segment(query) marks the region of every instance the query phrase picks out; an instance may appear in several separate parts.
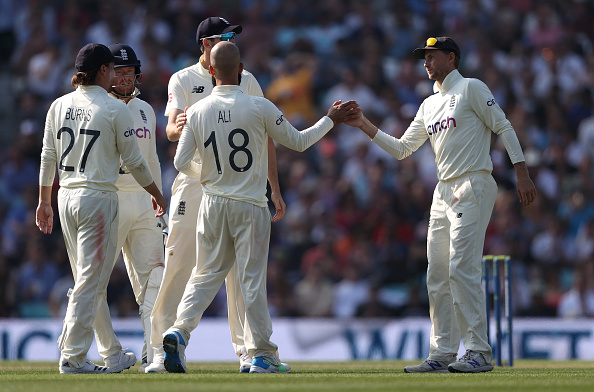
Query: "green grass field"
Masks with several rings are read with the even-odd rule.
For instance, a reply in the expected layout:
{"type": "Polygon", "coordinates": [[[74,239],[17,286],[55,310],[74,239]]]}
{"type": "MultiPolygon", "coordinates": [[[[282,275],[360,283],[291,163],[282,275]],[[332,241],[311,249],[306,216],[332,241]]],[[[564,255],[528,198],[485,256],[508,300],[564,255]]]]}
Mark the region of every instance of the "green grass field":
{"type": "Polygon", "coordinates": [[[491,372],[479,374],[405,374],[401,368],[413,362],[395,361],[306,362],[291,362],[293,373],[284,375],[274,374],[239,374],[235,363],[189,363],[187,374],[139,374],[136,366],[119,374],[99,375],[60,375],[56,363],[40,362],[0,362],[0,392],[23,391],[60,392],[67,391],[104,392],[140,391],[144,392],[211,391],[222,392],[237,391],[362,391],[366,392],[385,391],[503,391],[507,392],[518,391],[594,391],[594,363],[579,361],[531,361],[519,360],[513,368],[497,367],[491,372]]]}

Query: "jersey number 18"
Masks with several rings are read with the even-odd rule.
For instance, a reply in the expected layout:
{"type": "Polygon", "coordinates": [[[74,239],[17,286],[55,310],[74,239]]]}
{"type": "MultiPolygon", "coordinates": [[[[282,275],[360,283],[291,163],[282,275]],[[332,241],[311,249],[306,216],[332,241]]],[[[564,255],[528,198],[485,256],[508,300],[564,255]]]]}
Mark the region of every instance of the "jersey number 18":
{"type": "MultiPolygon", "coordinates": [[[[245,172],[252,166],[253,160],[252,154],[250,150],[246,148],[249,143],[249,135],[244,129],[235,129],[230,132],[228,139],[229,146],[233,149],[229,157],[229,162],[232,169],[238,172],[245,172]],[[247,163],[242,167],[237,166],[235,160],[236,154],[241,151],[245,153],[247,157],[247,163]],[[234,136],[238,134],[243,136],[243,144],[239,146],[234,142],[234,136]]],[[[221,162],[220,164],[219,154],[214,130],[204,144],[205,149],[212,144],[216,164],[219,175],[222,173],[221,162]]]]}

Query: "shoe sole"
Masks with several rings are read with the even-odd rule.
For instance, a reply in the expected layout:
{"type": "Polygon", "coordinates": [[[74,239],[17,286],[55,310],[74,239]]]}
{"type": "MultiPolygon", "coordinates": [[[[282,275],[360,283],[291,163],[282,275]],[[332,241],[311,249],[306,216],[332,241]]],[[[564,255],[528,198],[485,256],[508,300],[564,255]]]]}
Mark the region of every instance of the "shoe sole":
{"type": "Polygon", "coordinates": [[[169,334],[164,337],[163,342],[163,347],[165,352],[165,356],[164,365],[167,372],[172,373],[186,373],[186,370],[182,364],[179,354],[178,345],[178,341],[174,334],[169,334]]]}
{"type": "Polygon", "coordinates": [[[159,371],[153,370],[145,371],[145,373],[150,374],[169,373],[168,372],[166,369],[164,369],[159,371]]]}
{"type": "Polygon", "coordinates": [[[412,374],[419,373],[417,374],[424,373],[449,373],[449,370],[447,369],[436,370],[426,371],[410,371],[405,368],[404,371],[406,373],[412,374]]]}
{"type": "Polygon", "coordinates": [[[243,368],[245,367],[240,367],[239,373],[249,373],[251,368],[251,364],[250,366],[243,368]]]}
{"type": "Polygon", "coordinates": [[[277,370],[277,369],[270,367],[274,370],[270,370],[259,367],[254,367],[253,365],[250,369],[249,373],[252,374],[252,373],[257,374],[286,374],[290,373],[290,370],[286,372],[282,372],[277,370]]]}
{"type": "MultiPolygon", "coordinates": [[[[92,370],[84,371],[79,370],[75,369],[69,370],[64,371],[61,367],[59,370],[61,375],[62,374],[108,374],[112,373],[109,368],[106,368],[107,370],[105,371],[92,370]]],[[[105,368],[101,366],[97,365],[95,365],[99,368],[105,368]]]]}
{"type": "Polygon", "coordinates": [[[452,373],[479,373],[488,372],[493,370],[493,367],[483,368],[484,369],[477,368],[470,370],[467,371],[456,369],[452,367],[448,367],[448,371],[452,373]]]}

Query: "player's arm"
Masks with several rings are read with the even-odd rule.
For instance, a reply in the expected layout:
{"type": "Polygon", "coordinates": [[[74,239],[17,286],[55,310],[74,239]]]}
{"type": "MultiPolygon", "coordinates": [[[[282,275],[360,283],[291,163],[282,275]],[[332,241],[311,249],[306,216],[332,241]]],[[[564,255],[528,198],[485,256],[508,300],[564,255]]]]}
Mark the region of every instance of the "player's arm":
{"type": "Polygon", "coordinates": [[[41,158],[39,181],[39,203],[36,212],[36,224],[41,231],[46,234],[51,234],[53,227],[53,210],[51,206],[51,192],[56,170],[57,154],[54,143],[53,128],[53,117],[54,105],[53,103],[46,117],[41,158]]]}
{"type": "Polygon", "coordinates": [[[168,122],[166,126],[166,133],[169,141],[174,142],[178,141],[180,139],[185,121],[186,119],[184,111],[179,109],[172,109],[169,113],[168,118],[168,122]]]}
{"type": "Polygon", "coordinates": [[[186,125],[179,141],[174,159],[174,167],[180,172],[192,178],[200,178],[201,170],[200,165],[193,160],[198,145],[193,131],[186,125]]]}
{"type": "Polygon", "coordinates": [[[401,160],[409,156],[415,151],[427,140],[428,136],[422,118],[422,109],[422,105],[415,118],[411,123],[401,139],[396,138],[383,132],[361,113],[361,118],[346,122],[346,124],[359,128],[375,143],[384,150],[397,159],[401,160]]]}
{"type": "MultiPolygon", "coordinates": [[[[156,138],[152,138],[149,147],[149,151],[148,155],[147,160],[151,174],[155,183],[162,193],[162,177],[161,168],[156,146],[156,138]]],[[[152,124],[156,124],[156,118],[154,112],[151,107],[149,111],[149,116],[151,116],[152,124]]],[[[156,129],[153,128],[151,131],[154,136],[156,133],[156,129]]]]}
{"type": "Polygon", "coordinates": [[[500,136],[516,172],[517,180],[517,191],[518,197],[523,206],[525,207],[532,203],[536,197],[537,193],[535,186],[529,175],[521,147],[515,131],[506,117],[504,112],[495,101],[491,92],[487,86],[479,80],[473,79],[468,85],[467,92],[472,108],[479,118],[484,122],[487,127],[500,136]]]}
{"type": "Polygon", "coordinates": [[[184,108],[187,108],[187,104],[184,93],[184,89],[178,75],[174,74],[170,79],[168,85],[168,100],[165,111],[165,115],[168,116],[168,122],[166,126],[166,133],[169,141],[174,142],[179,141],[183,127],[185,123],[185,113],[184,108]],[[178,116],[183,115],[183,118],[178,116]]]}
{"type": "Polygon", "coordinates": [[[39,202],[38,206],[36,210],[36,225],[43,233],[48,234],[52,234],[53,224],[53,210],[51,204],[51,194],[52,186],[39,186],[39,202]]]}
{"type": "Polygon", "coordinates": [[[300,152],[304,151],[324,136],[336,124],[352,120],[360,115],[360,110],[356,101],[350,101],[342,103],[338,101],[330,107],[327,114],[314,125],[300,132],[291,125],[284,117],[277,107],[269,101],[265,99],[259,102],[263,116],[266,130],[272,138],[287,147],[300,152]]]}
{"type": "Polygon", "coordinates": [[[275,206],[276,212],[272,219],[272,222],[278,222],[283,218],[286,212],[286,205],[281,195],[278,177],[277,163],[276,152],[274,142],[270,136],[268,136],[268,179],[271,189],[271,200],[275,206]]]}

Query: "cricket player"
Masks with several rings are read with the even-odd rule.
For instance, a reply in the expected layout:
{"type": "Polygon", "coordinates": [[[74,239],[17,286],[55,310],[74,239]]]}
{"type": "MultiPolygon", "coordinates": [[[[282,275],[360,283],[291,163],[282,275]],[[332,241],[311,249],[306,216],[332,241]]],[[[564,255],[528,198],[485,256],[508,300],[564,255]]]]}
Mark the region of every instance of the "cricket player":
{"type": "Polygon", "coordinates": [[[266,186],[268,135],[283,145],[302,152],[316,142],[336,124],[359,116],[358,105],[353,100],[340,105],[339,101],[329,109],[328,114],[311,127],[301,132],[292,127],[275,105],[265,98],[244,94],[239,85],[239,77],[243,70],[239,50],[232,42],[219,42],[212,50],[210,72],[217,82],[212,94],[194,105],[187,111],[187,119],[174,159],[174,165],[180,172],[200,180],[204,189],[198,215],[197,242],[197,260],[179,306],[175,323],[166,333],[163,339],[166,371],[185,373],[185,350],[192,331],[196,328],[203,313],[212,301],[231,267],[236,266],[241,292],[245,301],[246,317],[243,340],[249,355],[254,358],[249,373],[289,373],[291,368],[279,360],[277,346],[270,340],[272,325],[267,305],[266,278],[271,219],[265,194],[266,186]]]}
{"type": "Polygon", "coordinates": [[[536,190],[528,172],[520,145],[515,132],[487,86],[477,79],[464,78],[459,72],[460,50],[454,40],[448,37],[428,38],[425,46],[414,51],[416,57],[425,61],[424,65],[431,80],[435,80],[434,94],[424,100],[411,124],[399,140],[381,131],[363,116],[349,125],[357,126],[378,145],[397,159],[403,159],[410,155],[429,139],[436,156],[437,173],[439,181],[434,191],[429,224],[427,247],[428,264],[427,281],[432,325],[429,358],[419,365],[405,367],[404,372],[411,373],[456,372],[474,373],[493,370],[492,351],[487,339],[486,306],[481,283],[481,263],[485,234],[496,198],[497,186],[491,174],[493,167],[489,154],[492,131],[501,137],[515,169],[517,180],[517,192],[520,202],[526,207],[535,200],[536,190]],[[467,352],[457,360],[457,355],[461,337],[467,352]]]}
{"type": "Polygon", "coordinates": [[[46,118],[40,172],[40,196],[36,214],[36,223],[42,232],[51,233],[53,226],[53,211],[51,205],[51,193],[57,162],[59,175],[58,205],[60,220],[75,282],[74,288],[68,291],[69,300],[62,333],[58,341],[61,354],[59,365],[60,373],[104,373],[119,372],[132,366],[136,361],[134,354],[124,352],[117,341],[112,345],[114,352],[105,359],[105,367],[96,365],[86,358],[93,336],[93,324],[96,314],[107,309],[106,288],[114,265],[118,227],[118,203],[116,182],[120,166],[120,159],[141,186],[153,196],[153,204],[159,216],[164,214],[167,204],[152,177],[148,165],[140,153],[136,139],[131,136],[133,120],[127,105],[108,96],[114,74],[114,57],[106,46],[93,43],[83,47],[76,56],[75,66],[78,72],[71,80],[76,90],[59,98],[52,103],[46,118]]]}
{"type": "MultiPolygon", "coordinates": [[[[164,266],[163,227],[166,222],[162,217],[155,217],[150,196],[138,183],[128,171],[122,168],[116,183],[118,187],[119,219],[117,250],[122,250],[126,268],[140,312],[144,335],[144,342],[141,365],[138,371],[143,373],[147,365],[152,361],[153,353],[150,344],[150,336],[151,332],[150,317],[162,278],[164,266]]],[[[156,118],[153,108],[146,102],[138,98],[142,75],[140,68],[141,64],[134,51],[129,45],[121,44],[108,46],[115,59],[115,76],[110,95],[124,102],[130,110],[134,123],[129,136],[137,139],[140,151],[147,163],[156,185],[162,193],[161,169],[156,147],[156,118]]]]}
{"type": "MultiPolygon", "coordinates": [[[[179,173],[174,182],[172,189],[169,230],[165,253],[165,268],[162,284],[152,314],[152,327],[151,342],[155,355],[153,363],[146,368],[146,372],[164,372],[164,354],[162,350],[163,333],[172,326],[176,318],[176,311],[182,297],[184,288],[195,264],[196,252],[196,224],[202,193],[202,189],[199,179],[179,173]]],[[[198,63],[176,73],[171,77],[168,88],[168,101],[165,111],[168,121],[166,131],[170,141],[179,141],[186,120],[185,109],[210,95],[213,89],[213,80],[209,71],[211,50],[218,42],[227,41],[234,43],[235,35],[241,33],[242,27],[238,25],[232,25],[223,18],[209,17],[199,24],[196,38],[203,54],[198,63]]],[[[236,267],[232,267],[226,280],[228,316],[234,349],[240,360],[240,372],[249,372],[253,360],[247,354],[243,340],[245,321],[245,307],[238,283],[236,267]]],[[[268,151],[268,177],[271,187],[271,198],[277,210],[273,222],[279,221],[285,214],[285,205],[280,194],[276,164],[276,155],[273,143],[269,138],[268,151]]],[[[241,75],[240,87],[248,95],[263,96],[261,88],[252,74],[244,70],[241,75]]]]}

